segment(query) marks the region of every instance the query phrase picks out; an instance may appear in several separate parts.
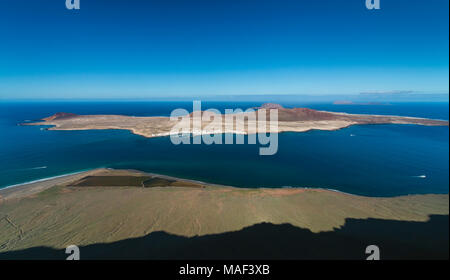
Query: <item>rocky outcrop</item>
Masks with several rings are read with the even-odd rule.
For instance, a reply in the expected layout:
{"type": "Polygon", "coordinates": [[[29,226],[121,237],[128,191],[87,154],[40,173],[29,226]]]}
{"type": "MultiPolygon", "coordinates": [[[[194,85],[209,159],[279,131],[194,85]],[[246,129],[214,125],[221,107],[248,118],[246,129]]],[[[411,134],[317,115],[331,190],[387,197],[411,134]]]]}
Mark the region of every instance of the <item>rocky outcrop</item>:
{"type": "Polygon", "coordinates": [[[77,114],[61,112],[59,112],[53,115],[42,119],[42,120],[47,121],[59,120],[71,118],[79,116],[77,114]]]}

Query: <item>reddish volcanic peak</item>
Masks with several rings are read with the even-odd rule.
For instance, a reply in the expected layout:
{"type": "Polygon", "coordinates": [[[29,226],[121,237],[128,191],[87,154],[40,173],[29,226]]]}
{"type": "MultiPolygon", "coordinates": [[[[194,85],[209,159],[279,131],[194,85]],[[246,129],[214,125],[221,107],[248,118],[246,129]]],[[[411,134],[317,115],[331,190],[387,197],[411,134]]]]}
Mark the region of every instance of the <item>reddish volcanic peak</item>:
{"type": "Polygon", "coordinates": [[[291,109],[283,109],[279,110],[278,115],[279,113],[278,119],[281,121],[312,121],[327,120],[331,120],[336,119],[336,116],[332,113],[320,111],[315,110],[306,108],[295,108],[291,109]]]}
{"type": "MultiPolygon", "coordinates": [[[[332,113],[328,112],[319,111],[311,109],[305,108],[285,108],[278,104],[270,103],[266,103],[261,106],[260,109],[278,109],[278,121],[310,121],[331,120],[336,119],[336,115],[332,113]]],[[[268,111],[266,115],[269,115],[268,111]]]]}
{"type": "Polygon", "coordinates": [[[41,120],[50,121],[64,119],[72,118],[78,116],[78,115],[72,113],[68,113],[60,112],[48,117],[44,118],[41,120]]]}
{"type": "Polygon", "coordinates": [[[283,109],[284,107],[282,105],[274,103],[265,103],[259,108],[264,109],[283,109]]]}

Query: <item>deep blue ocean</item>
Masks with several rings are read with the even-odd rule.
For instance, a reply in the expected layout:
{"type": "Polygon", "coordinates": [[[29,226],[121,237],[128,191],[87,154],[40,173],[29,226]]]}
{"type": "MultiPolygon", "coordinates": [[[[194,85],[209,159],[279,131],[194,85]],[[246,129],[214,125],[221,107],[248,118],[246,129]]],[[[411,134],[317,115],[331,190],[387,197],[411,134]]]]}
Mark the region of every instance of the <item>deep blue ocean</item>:
{"type": "MultiPolygon", "coordinates": [[[[280,133],[278,153],[273,156],[259,156],[259,145],[173,145],[168,137],[150,139],[135,135],[127,131],[112,130],[94,131],[47,131],[38,126],[17,126],[21,122],[37,120],[58,112],[68,112],[80,114],[119,114],[139,116],[168,116],[174,108],[184,108],[192,111],[192,102],[8,102],[2,101],[0,105],[0,188],[12,185],[99,167],[128,168],[221,184],[243,187],[296,187],[329,188],[349,193],[371,196],[388,196],[430,193],[449,193],[449,127],[430,127],[411,125],[376,125],[354,126],[336,131],[312,131],[304,133],[280,133]]],[[[333,105],[329,103],[282,103],[287,107],[305,107],[322,110],[353,113],[384,114],[424,117],[449,120],[449,103],[396,103],[389,105],[333,105]]],[[[258,103],[204,102],[202,109],[216,108],[222,111],[226,108],[247,108],[262,105],[258,103]]]]}

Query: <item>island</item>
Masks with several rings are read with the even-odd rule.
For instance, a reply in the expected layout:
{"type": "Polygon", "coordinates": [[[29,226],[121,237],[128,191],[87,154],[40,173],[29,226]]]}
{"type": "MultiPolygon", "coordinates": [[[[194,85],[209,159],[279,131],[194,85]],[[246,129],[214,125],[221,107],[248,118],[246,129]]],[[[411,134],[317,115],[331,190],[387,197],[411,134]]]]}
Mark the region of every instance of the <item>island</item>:
{"type": "Polygon", "coordinates": [[[168,136],[182,131],[195,135],[224,133],[241,134],[296,132],[305,132],[311,130],[336,130],[354,125],[385,124],[409,124],[429,126],[448,126],[449,122],[445,120],[440,120],[412,117],[382,115],[352,114],[316,110],[305,108],[285,108],[278,104],[269,103],[255,109],[256,118],[252,118],[249,112],[245,111],[232,114],[219,114],[209,111],[194,112],[188,115],[174,118],[166,117],[142,117],[119,115],[79,115],[71,113],[57,113],[38,122],[24,123],[22,125],[45,125],[52,126],[47,130],[94,130],[113,129],[128,130],[135,134],[150,138],[155,137],[168,136]],[[278,116],[276,122],[270,121],[270,114],[275,109],[278,116]],[[194,127],[196,122],[200,123],[199,127],[194,127]],[[178,129],[174,130],[177,125],[178,129]]]}

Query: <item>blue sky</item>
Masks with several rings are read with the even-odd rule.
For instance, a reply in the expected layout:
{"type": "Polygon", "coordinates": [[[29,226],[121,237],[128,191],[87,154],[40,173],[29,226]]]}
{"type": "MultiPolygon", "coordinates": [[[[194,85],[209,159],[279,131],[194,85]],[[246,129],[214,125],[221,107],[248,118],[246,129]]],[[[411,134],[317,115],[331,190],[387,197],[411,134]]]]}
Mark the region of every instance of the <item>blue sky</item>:
{"type": "Polygon", "coordinates": [[[65,0],[20,1],[14,0],[0,0],[0,98],[140,98],[144,97],[240,94],[357,94],[365,92],[413,91],[423,93],[448,93],[449,9],[449,0],[381,0],[381,10],[366,10],[365,0],[294,0],[290,1],[276,0],[205,1],[193,0],[178,1],[110,0],[81,0],[81,9],[77,11],[65,9],[65,0]]]}

